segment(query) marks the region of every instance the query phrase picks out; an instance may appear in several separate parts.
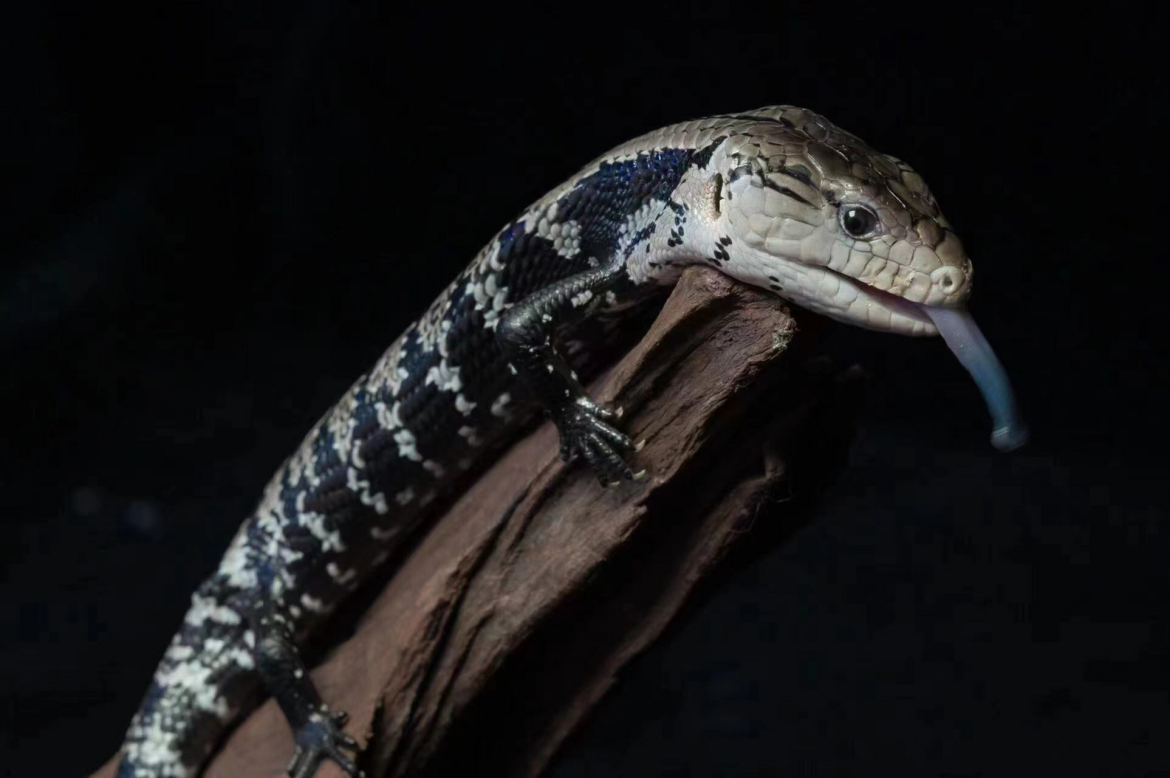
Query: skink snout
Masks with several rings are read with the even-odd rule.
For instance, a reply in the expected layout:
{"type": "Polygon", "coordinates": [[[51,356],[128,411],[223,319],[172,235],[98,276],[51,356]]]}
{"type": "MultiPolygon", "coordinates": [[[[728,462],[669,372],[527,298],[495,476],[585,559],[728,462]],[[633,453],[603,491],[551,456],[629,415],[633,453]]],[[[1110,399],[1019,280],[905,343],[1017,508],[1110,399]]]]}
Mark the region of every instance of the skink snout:
{"type": "Polygon", "coordinates": [[[930,264],[938,263],[930,272],[932,291],[927,301],[931,304],[952,307],[963,303],[970,297],[973,267],[959,238],[948,230],[943,230],[935,224],[923,221],[919,223],[919,234],[929,241],[924,245],[933,247],[921,260],[927,265],[921,269],[928,270],[930,264]]]}

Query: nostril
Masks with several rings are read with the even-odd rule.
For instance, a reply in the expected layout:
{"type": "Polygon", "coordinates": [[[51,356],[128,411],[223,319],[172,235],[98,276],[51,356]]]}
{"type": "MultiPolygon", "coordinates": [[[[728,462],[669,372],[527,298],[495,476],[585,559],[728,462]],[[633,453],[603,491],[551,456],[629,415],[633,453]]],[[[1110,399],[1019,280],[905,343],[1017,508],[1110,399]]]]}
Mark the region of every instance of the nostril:
{"type": "Polygon", "coordinates": [[[936,269],[931,275],[931,280],[935,284],[945,293],[950,294],[956,292],[962,287],[965,277],[962,271],[958,268],[951,266],[946,266],[936,269]]]}

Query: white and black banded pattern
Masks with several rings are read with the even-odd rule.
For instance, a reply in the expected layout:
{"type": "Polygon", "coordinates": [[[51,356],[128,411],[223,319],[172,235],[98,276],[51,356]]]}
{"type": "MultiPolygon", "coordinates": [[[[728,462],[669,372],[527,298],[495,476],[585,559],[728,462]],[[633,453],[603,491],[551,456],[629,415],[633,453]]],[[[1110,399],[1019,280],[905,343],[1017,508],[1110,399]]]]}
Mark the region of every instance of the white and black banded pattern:
{"type": "Polygon", "coordinates": [[[924,183],[906,164],[875,151],[814,113],[785,105],[679,124],[645,135],[599,158],[509,223],[315,426],[273,477],[254,513],[243,523],[216,571],[200,586],[127,733],[119,778],[185,778],[195,776],[221,732],[268,688],[297,730],[296,778],[312,775],[321,759],[332,758],[353,773],[340,723],[317,698],[294,647],[402,541],[542,406],[558,424],[566,455],[583,455],[602,480],[631,476],[629,442],[610,425],[614,414],[589,402],[571,369],[588,365],[594,342],[662,295],[686,264],[703,262],[806,307],[855,324],[909,334],[935,334],[927,307],[959,307],[970,288],[971,265],[924,183]],[[560,329],[571,323],[602,325],[591,338],[576,329],[571,347],[553,348],[560,329]],[[849,234],[860,223],[869,233],[849,234]]]}

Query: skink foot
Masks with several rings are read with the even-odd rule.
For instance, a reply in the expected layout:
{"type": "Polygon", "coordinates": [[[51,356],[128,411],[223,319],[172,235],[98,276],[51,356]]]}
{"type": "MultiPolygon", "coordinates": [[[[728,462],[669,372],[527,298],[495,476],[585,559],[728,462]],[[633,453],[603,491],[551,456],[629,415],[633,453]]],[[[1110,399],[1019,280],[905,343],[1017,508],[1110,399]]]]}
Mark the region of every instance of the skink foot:
{"type": "Polygon", "coordinates": [[[349,778],[364,778],[364,772],[358,770],[354,762],[347,756],[346,751],[357,752],[358,743],[342,730],[349,717],[343,712],[333,713],[323,706],[320,711],[312,715],[309,720],[294,733],[296,749],[288,768],[290,778],[313,778],[321,764],[326,760],[334,761],[349,778]]]}

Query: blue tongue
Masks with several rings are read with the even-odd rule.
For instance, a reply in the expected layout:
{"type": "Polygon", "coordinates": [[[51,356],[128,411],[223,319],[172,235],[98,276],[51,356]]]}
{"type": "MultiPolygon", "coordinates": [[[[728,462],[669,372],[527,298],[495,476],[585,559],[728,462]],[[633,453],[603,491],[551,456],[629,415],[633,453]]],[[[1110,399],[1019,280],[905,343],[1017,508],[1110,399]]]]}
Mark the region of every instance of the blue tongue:
{"type": "Polygon", "coordinates": [[[991,444],[1000,451],[1012,451],[1024,445],[1028,439],[1028,429],[1021,416],[1006,372],[989,344],[968,312],[962,309],[949,309],[921,306],[922,310],[928,315],[949,347],[973,377],[983,396],[993,422],[991,444]]]}

